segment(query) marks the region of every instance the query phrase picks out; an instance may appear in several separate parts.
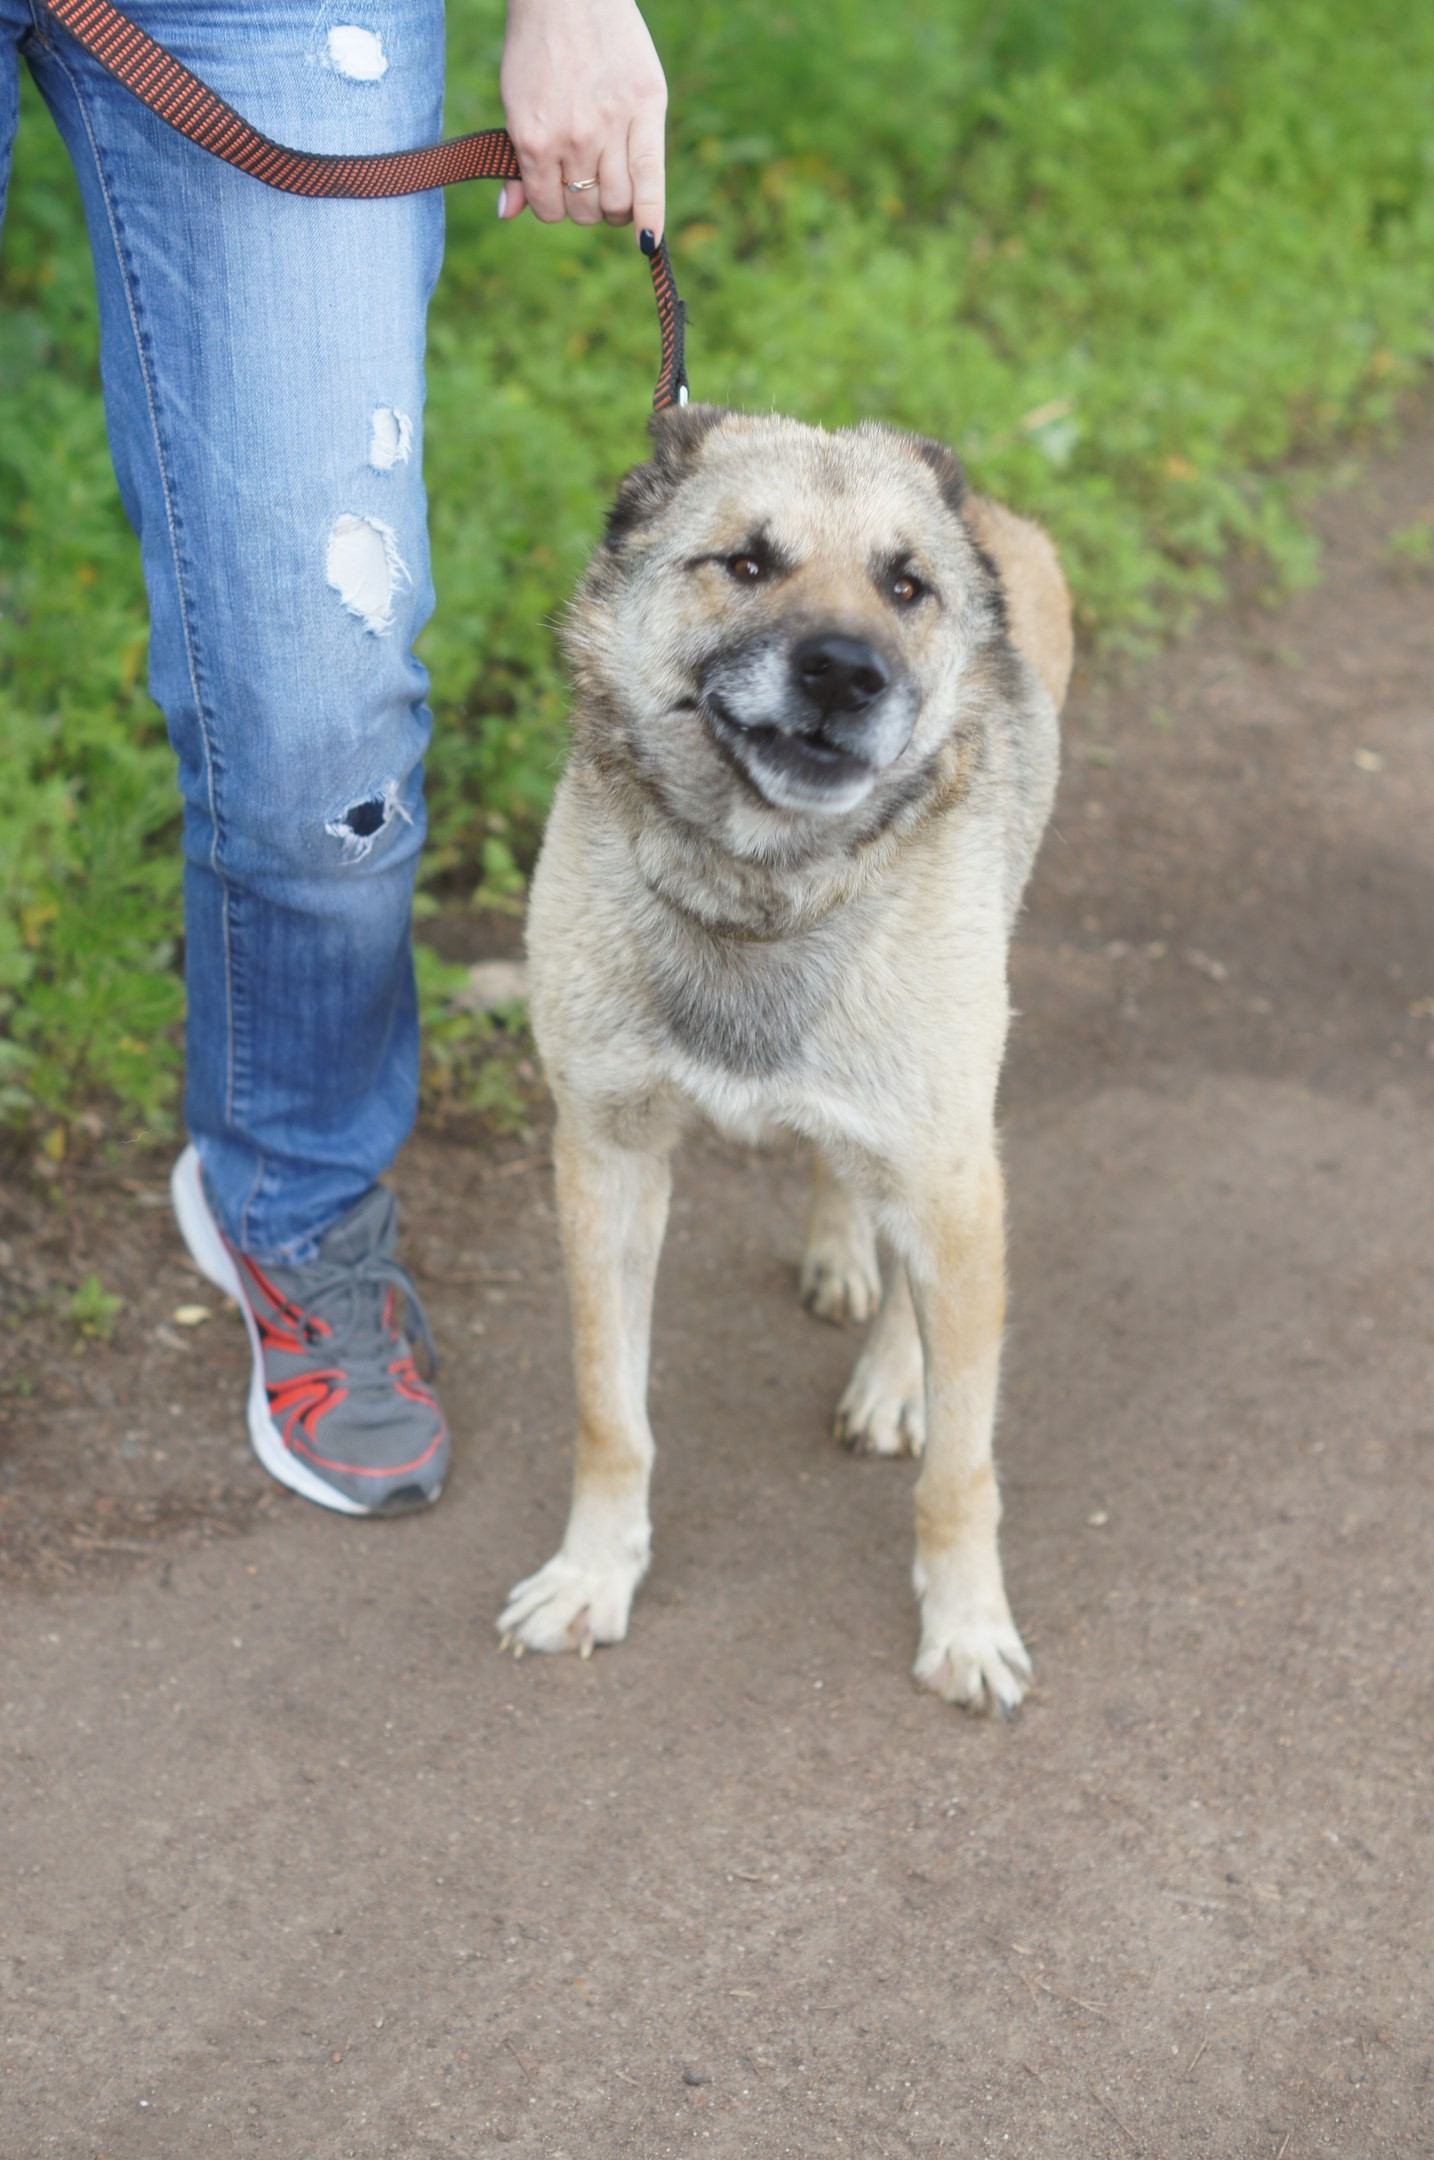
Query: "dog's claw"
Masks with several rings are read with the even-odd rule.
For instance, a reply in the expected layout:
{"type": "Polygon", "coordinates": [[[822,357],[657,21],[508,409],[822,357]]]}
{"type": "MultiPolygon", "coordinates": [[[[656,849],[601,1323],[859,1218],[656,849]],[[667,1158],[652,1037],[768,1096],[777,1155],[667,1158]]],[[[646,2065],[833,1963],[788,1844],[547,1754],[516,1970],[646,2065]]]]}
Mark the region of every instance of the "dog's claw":
{"type": "Polygon", "coordinates": [[[907,1454],[920,1458],[925,1444],[924,1400],[919,1393],[894,1395],[888,1391],[884,1375],[862,1359],[838,1405],[834,1426],[835,1439],[850,1453],[889,1457],[907,1454]]]}
{"type": "Polygon", "coordinates": [[[632,1597],[646,1565],[645,1539],[640,1553],[603,1567],[579,1565],[561,1553],[514,1588],[498,1624],[515,1639],[515,1655],[525,1648],[550,1653],[576,1650],[586,1658],[597,1644],[617,1642],[625,1637],[632,1597]]]}
{"type": "Polygon", "coordinates": [[[865,1324],[875,1313],[881,1295],[879,1279],[858,1261],[843,1265],[809,1253],[803,1263],[799,1286],[800,1303],[815,1317],[839,1326],[865,1324]]]}
{"type": "Polygon", "coordinates": [[[941,1650],[920,1652],[912,1675],[918,1683],[948,1701],[974,1712],[1009,1720],[1018,1715],[1032,1679],[1032,1665],[1010,1619],[997,1620],[972,1621],[952,1629],[941,1650]]]}

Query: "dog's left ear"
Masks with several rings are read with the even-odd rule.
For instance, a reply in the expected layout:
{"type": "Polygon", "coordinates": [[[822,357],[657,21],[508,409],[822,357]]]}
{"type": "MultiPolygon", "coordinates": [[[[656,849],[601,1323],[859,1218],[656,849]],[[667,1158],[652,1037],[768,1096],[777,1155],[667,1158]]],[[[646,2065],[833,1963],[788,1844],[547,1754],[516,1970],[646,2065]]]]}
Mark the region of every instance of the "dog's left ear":
{"type": "Polygon", "coordinates": [[[730,415],[727,408],[701,403],[688,403],[669,407],[651,414],[647,428],[654,444],[653,461],[664,470],[679,474],[689,468],[695,460],[706,437],[730,415]]]}
{"type": "Polygon", "coordinates": [[[649,461],[630,469],[620,484],[606,523],[605,546],[616,553],[633,531],[658,513],[665,505],[699,456],[703,441],[728,416],[725,408],[702,404],[686,404],[652,414],[648,424],[654,450],[649,461]]]}
{"type": "Polygon", "coordinates": [[[943,498],[954,515],[961,516],[967,498],[968,490],[965,473],[958,457],[947,445],[931,438],[913,435],[908,438],[914,451],[931,469],[935,476],[943,498]]]}

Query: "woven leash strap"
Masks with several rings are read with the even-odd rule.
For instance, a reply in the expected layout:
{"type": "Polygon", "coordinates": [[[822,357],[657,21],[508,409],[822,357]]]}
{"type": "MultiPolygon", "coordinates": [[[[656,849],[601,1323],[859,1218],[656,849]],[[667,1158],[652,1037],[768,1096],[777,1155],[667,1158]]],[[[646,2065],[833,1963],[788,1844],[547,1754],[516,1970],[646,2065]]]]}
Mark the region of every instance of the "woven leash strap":
{"type": "MultiPolygon", "coordinates": [[[[403,196],[473,179],[520,177],[520,167],[510,136],[502,129],[488,129],[405,151],[352,156],[299,152],[268,139],[108,0],[45,0],[46,10],[106,70],[162,120],[203,149],[272,188],[309,198],[367,200],[403,196]]],[[[653,399],[655,411],[686,401],[685,306],[677,292],[665,239],[648,253],[661,337],[661,368],[653,399]]]]}

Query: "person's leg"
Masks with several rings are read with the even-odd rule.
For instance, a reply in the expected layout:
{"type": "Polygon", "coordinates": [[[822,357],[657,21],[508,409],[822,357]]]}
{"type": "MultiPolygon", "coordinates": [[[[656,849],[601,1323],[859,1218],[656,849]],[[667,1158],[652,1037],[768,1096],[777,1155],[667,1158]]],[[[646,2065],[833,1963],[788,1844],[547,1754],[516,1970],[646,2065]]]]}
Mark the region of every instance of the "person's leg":
{"type": "Polygon", "coordinates": [[[31,20],[28,0],[0,0],[0,233],[2,233],[13,144],[18,118],[19,47],[21,38],[29,31],[31,20]]]}
{"type": "MultiPolygon", "coordinates": [[[[392,1512],[437,1498],[449,1455],[443,1413],[414,1370],[406,1328],[425,1324],[396,1256],[393,1202],[375,1183],[411,1127],[417,1092],[416,1006],[409,943],[413,875],[423,834],[424,672],[410,650],[431,606],[421,471],[423,316],[440,261],[442,208],[432,195],[384,204],[311,203],[274,193],[185,143],[51,25],[29,36],[29,62],[75,158],[97,265],[107,421],[123,497],[140,538],[152,613],[150,679],[179,758],[184,810],[190,1135],[173,1181],[176,1213],[194,1260],[241,1304],[254,1352],[249,1431],[265,1467],[307,1497],[349,1513],[392,1512]]],[[[313,150],[386,150],[433,138],[439,127],[443,50],[441,0],[363,6],[348,24],[297,0],[134,0],[141,23],[267,134],[313,150]]]]}
{"type": "MultiPolygon", "coordinates": [[[[417,1033],[409,938],[411,887],[424,826],[420,766],[429,734],[425,675],[410,648],[431,607],[421,470],[424,316],[441,252],[442,200],[433,194],[384,204],[316,203],[276,194],[190,145],[149,113],[52,24],[29,40],[30,65],[75,157],[92,238],[100,293],[107,420],[125,504],[140,536],[152,611],[151,682],[179,757],[184,806],[189,1075],[185,1109],[215,1214],[231,1241],[260,1260],[291,1265],[313,1259],[324,1231],[368,1192],[410,1129],[416,1102],[417,1033]]],[[[436,137],[444,59],[441,0],[359,6],[351,23],[302,0],[136,0],[129,12],[256,125],[279,140],[317,150],[387,150],[436,137]]]]}

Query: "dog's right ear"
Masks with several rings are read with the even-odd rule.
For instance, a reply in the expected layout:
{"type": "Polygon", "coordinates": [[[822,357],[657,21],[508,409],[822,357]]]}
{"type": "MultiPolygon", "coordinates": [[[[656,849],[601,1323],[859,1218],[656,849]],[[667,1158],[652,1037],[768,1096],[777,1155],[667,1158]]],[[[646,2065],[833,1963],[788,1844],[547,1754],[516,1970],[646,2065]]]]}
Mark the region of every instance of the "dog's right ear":
{"type": "Polygon", "coordinates": [[[631,468],[622,480],[607,519],[604,543],[609,550],[619,552],[629,535],[661,510],[697,461],[705,438],[728,416],[725,408],[702,404],[686,404],[652,414],[648,424],[654,450],[649,461],[631,468]]]}

